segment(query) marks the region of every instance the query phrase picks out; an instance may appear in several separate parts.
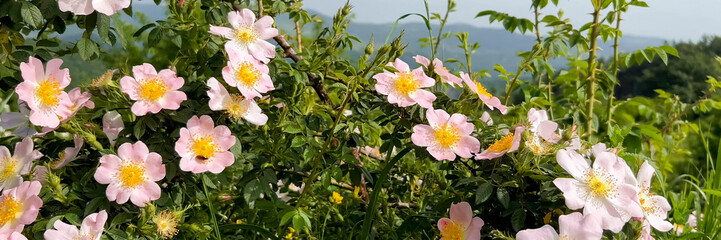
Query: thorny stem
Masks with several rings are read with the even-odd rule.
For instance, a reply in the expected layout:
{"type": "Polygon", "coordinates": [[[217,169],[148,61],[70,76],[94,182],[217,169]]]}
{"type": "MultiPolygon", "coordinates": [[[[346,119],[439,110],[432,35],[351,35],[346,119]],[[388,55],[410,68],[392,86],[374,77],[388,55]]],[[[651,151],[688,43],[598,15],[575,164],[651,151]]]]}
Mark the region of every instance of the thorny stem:
{"type": "MultiPolygon", "coordinates": [[[[618,67],[619,55],[618,57],[619,47],[619,40],[620,30],[621,16],[622,12],[621,10],[622,6],[616,6],[616,23],[613,48],[614,48],[612,68],[614,72],[614,81],[610,91],[607,107],[606,118],[607,124],[607,128],[610,129],[611,123],[611,117],[613,109],[613,105],[615,90],[616,85],[618,84],[616,79],[619,71],[618,67]]],[[[616,1],[614,1],[614,5],[616,5],[616,1]]]]}
{"type": "Polygon", "coordinates": [[[513,87],[518,80],[523,70],[530,62],[529,60],[524,60],[527,62],[525,62],[519,67],[507,90],[504,99],[504,105],[507,105],[510,98],[510,94],[513,88],[513,87]]]}
{"type": "MultiPolygon", "coordinates": [[[[448,16],[451,9],[452,0],[448,0],[447,4],[447,9],[444,18],[442,19],[441,20],[437,38],[434,47],[433,45],[431,60],[433,60],[434,59],[438,48],[442,38],[442,35],[444,27],[447,21],[448,16]]],[[[470,70],[468,74],[471,74],[470,70]]]]}
{"type": "Polygon", "coordinates": [[[586,134],[589,141],[592,136],[593,130],[593,112],[595,100],[596,84],[597,79],[595,75],[596,71],[596,59],[597,41],[600,29],[599,22],[601,8],[600,4],[594,4],[595,8],[593,14],[593,19],[590,36],[591,40],[590,45],[590,49],[588,61],[588,70],[589,78],[588,76],[589,85],[588,92],[589,98],[587,116],[587,128],[586,126],[587,132],[586,134]]]}
{"type": "Polygon", "coordinates": [[[298,52],[302,52],[302,27],[299,23],[298,21],[295,21],[296,39],[298,50],[298,52]]]}

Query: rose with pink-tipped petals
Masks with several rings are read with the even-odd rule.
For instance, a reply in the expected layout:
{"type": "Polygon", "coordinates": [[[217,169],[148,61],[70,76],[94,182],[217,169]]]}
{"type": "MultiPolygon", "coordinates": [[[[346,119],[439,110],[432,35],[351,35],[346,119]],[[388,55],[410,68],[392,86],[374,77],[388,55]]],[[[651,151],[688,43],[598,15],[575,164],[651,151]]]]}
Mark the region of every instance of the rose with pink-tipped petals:
{"type": "Polygon", "coordinates": [[[427,109],[426,116],[430,125],[420,124],[413,127],[413,133],[411,137],[414,144],[418,146],[426,147],[429,153],[438,160],[449,160],[453,161],[457,155],[466,158],[472,158],[474,153],[478,152],[480,148],[480,143],[476,138],[469,136],[475,129],[473,124],[468,122],[465,115],[457,113],[450,115],[443,110],[439,110],[427,109]]]}
{"type": "Polygon", "coordinates": [[[224,79],[229,85],[237,88],[245,98],[249,98],[262,97],[261,93],[267,93],[267,92],[275,89],[272,80],[268,74],[269,70],[268,66],[258,61],[250,55],[238,51],[231,48],[226,47],[229,57],[227,64],[222,70],[222,74],[224,79]]]}
{"type": "Polygon", "coordinates": [[[144,64],[133,67],[133,77],[127,76],[120,79],[121,88],[124,93],[128,94],[131,99],[137,101],[132,105],[131,110],[135,115],[140,116],[146,115],[149,112],[156,114],[162,109],[177,110],[182,102],[187,99],[186,93],[177,90],[184,85],[184,81],[182,77],[177,77],[175,72],[169,69],[164,69],[159,72],[149,63],[144,64]]]}
{"type": "Polygon", "coordinates": [[[35,149],[34,151],[34,143],[30,137],[26,137],[20,142],[16,143],[13,155],[11,155],[7,147],[3,146],[0,146],[0,169],[2,169],[0,176],[0,190],[13,188],[19,185],[23,180],[21,175],[29,173],[31,169],[33,161],[38,159],[44,155],[35,149]]]}
{"type": "Polygon", "coordinates": [[[33,223],[37,217],[40,208],[44,204],[38,196],[42,187],[40,182],[36,181],[24,181],[14,188],[9,189],[5,189],[0,197],[0,205],[5,210],[4,215],[10,217],[7,219],[0,219],[0,234],[8,236],[12,236],[12,232],[22,232],[24,226],[33,223]]]}
{"type": "Polygon", "coordinates": [[[270,39],[278,35],[278,30],[272,27],[274,21],[272,17],[268,16],[264,16],[256,21],[254,12],[246,8],[239,11],[234,11],[228,12],[228,21],[233,28],[210,25],[210,33],[216,35],[221,36],[231,41],[225,43],[226,49],[231,48],[245,55],[250,55],[259,61],[266,63],[271,59],[275,57],[275,46],[266,40],[270,39]]]}
{"type": "Polygon", "coordinates": [[[519,148],[523,130],[526,129],[522,126],[516,126],[513,134],[509,133],[501,139],[495,142],[482,152],[476,155],[475,159],[492,159],[497,158],[502,156],[506,153],[515,151],[519,148]]]}
{"type": "Polygon", "coordinates": [[[96,10],[99,12],[109,16],[114,14],[119,11],[130,6],[131,0],[58,0],[58,6],[61,11],[66,12],[71,12],[77,15],[89,15],[96,10]]]}
{"type": "Polygon", "coordinates": [[[527,117],[528,121],[530,124],[529,130],[534,134],[534,136],[543,138],[546,141],[553,143],[557,143],[561,139],[560,135],[556,132],[558,129],[558,124],[554,122],[549,120],[547,112],[544,110],[536,110],[535,108],[531,108],[528,112],[527,117]]]}
{"type": "Polygon", "coordinates": [[[43,237],[48,240],[67,240],[71,239],[92,240],[99,240],[101,237],[104,230],[104,226],[108,218],[107,212],[104,210],[88,215],[82,222],[80,229],[73,225],[65,223],[57,219],[53,224],[54,228],[49,230],[46,230],[43,237]]]}
{"type": "Polygon", "coordinates": [[[504,115],[507,113],[507,107],[501,103],[499,99],[488,92],[487,90],[480,82],[472,80],[469,75],[461,71],[460,74],[461,78],[472,92],[477,94],[480,100],[488,107],[492,110],[497,109],[504,115]]]}
{"type": "Polygon", "coordinates": [[[69,163],[76,159],[76,158],[84,143],[83,138],[78,135],[74,135],[74,147],[69,147],[64,149],[64,150],[60,155],[58,161],[51,164],[50,166],[54,169],[58,169],[65,166],[69,163]]]}
{"type": "Polygon", "coordinates": [[[559,233],[556,233],[555,229],[549,225],[544,225],[543,227],[536,229],[528,229],[517,232],[516,240],[554,240],[565,239],[592,240],[601,239],[603,230],[601,228],[600,223],[597,218],[583,216],[580,212],[574,212],[573,213],[559,217],[559,233]]]}
{"type": "Polygon", "coordinates": [[[432,108],[432,104],[436,97],[433,93],[421,88],[427,88],[435,85],[435,80],[426,75],[421,67],[411,70],[408,64],[398,58],[393,62],[386,65],[394,68],[399,72],[390,72],[385,70],[381,73],[372,76],[377,82],[375,86],[376,91],[380,93],[388,96],[388,102],[403,107],[411,106],[417,103],[424,108],[432,108]]]}
{"type": "Polygon", "coordinates": [[[109,201],[115,201],[119,204],[124,204],[129,200],[134,204],[140,207],[144,207],[147,202],[159,199],[162,191],[156,181],[162,180],[165,176],[165,166],[162,162],[162,158],[158,153],[150,152],[146,145],[141,140],[134,144],[128,143],[124,143],[118,148],[117,155],[112,154],[104,155],[100,158],[100,165],[95,172],[94,177],[100,184],[109,184],[106,191],[106,195],[109,201]]]}
{"type": "Polygon", "coordinates": [[[15,89],[19,99],[27,103],[30,110],[29,120],[34,125],[52,128],[56,128],[60,123],[60,119],[67,118],[71,113],[70,108],[73,104],[68,95],[63,89],[71,82],[68,68],[62,69],[59,68],[63,61],[60,59],[53,59],[47,62],[46,68],[44,71],[42,62],[34,57],[30,57],[28,62],[20,63],[20,68],[22,75],[24,81],[17,85],[15,89]]]}
{"type": "Polygon", "coordinates": [[[222,172],[225,168],[233,164],[235,158],[233,154],[228,151],[236,142],[236,138],[232,134],[229,128],[222,125],[215,127],[212,119],[208,115],[204,115],[199,118],[195,115],[188,121],[187,128],[180,129],[180,138],[175,145],[175,151],[181,156],[180,165],[180,170],[196,173],[201,173],[209,171],[215,174],[222,172]]]}
{"type": "Polygon", "coordinates": [[[111,145],[114,145],[115,141],[120,133],[124,128],[124,123],[120,114],[116,111],[109,111],[104,115],[102,120],[103,124],[102,130],[106,135],[111,145]]]}
{"type": "Polygon", "coordinates": [[[594,217],[599,219],[603,228],[618,233],[631,217],[643,217],[644,213],[639,200],[639,190],[635,184],[633,176],[627,177],[628,170],[624,160],[609,151],[594,151],[595,160],[591,166],[583,156],[575,152],[562,149],[557,152],[557,160],[560,166],[570,174],[573,178],[558,178],[554,180],[554,185],[562,191],[568,208],[575,210],[583,208],[583,216],[594,217]]]}
{"type": "Polygon", "coordinates": [[[669,202],[662,196],[656,195],[650,192],[651,184],[655,169],[646,161],[640,167],[636,178],[637,182],[637,186],[640,190],[639,194],[638,194],[641,205],[644,212],[644,219],[643,224],[642,239],[648,240],[654,238],[650,236],[651,228],[652,227],[662,232],[666,232],[672,230],[674,225],[664,219],[667,219],[667,214],[671,209],[669,202]]]}
{"type": "Polygon", "coordinates": [[[473,217],[473,211],[469,203],[465,202],[461,202],[456,204],[451,204],[450,211],[450,218],[442,218],[437,222],[438,227],[441,232],[441,240],[454,240],[458,239],[465,240],[479,240],[481,235],[480,230],[484,223],[482,219],[478,217],[473,217]]]}
{"type": "MultiPolygon", "coordinates": [[[[454,86],[462,87],[462,79],[453,74],[448,71],[448,69],[443,66],[443,62],[438,58],[434,58],[433,63],[434,72],[441,77],[441,82],[451,84],[449,85],[454,86]]],[[[429,59],[421,55],[417,55],[413,57],[417,62],[425,67],[429,67],[430,63],[429,59]]]]}
{"type": "Polygon", "coordinates": [[[249,122],[258,126],[265,125],[268,119],[266,115],[262,113],[262,110],[252,98],[246,98],[239,94],[229,94],[225,87],[220,82],[214,78],[210,78],[207,82],[207,86],[210,88],[207,92],[210,99],[209,104],[210,109],[216,111],[226,111],[230,117],[236,120],[244,119],[249,122]]]}

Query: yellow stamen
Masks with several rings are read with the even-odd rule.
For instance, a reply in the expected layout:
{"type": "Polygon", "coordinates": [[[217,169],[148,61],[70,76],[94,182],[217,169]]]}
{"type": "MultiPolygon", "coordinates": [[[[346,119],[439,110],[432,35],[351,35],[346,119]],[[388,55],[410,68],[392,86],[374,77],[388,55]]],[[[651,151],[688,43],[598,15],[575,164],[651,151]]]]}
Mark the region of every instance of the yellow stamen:
{"type": "Polygon", "coordinates": [[[225,109],[228,114],[234,119],[237,120],[241,119],[246,112],[247,112],[248,108],[247,104],[243,104],[244,97],[242,95],[238,94],[232,94],[229,100],[224,103],[225,109]]]}
{"type": "Polygon", "coordinates": [[[214,143],[212,134],[205,136],[193,139],[193,143],[192,144],[191,149],[197,156],[203,160],[206,160],[212,158],[218,150],[218,146],[214,143]]]}
{"type": "Polygon", "coordinates": [[[135,188],[139,186],[146,180],[145,174],[146,168],[140,164],[130,163],[125,165],[124,165],[119,168],[118,178],[121,182],[122,186],[126,188],[135,188]]]}
{"type": "Polygon", "coordinates": [[[0,226],[3,226],[8,223],[17,219],[17,215],[21,210],[22,203],[18,201],[13,197],[9,195],[4,195],[2,200],[0,200],[0,226]]]}
{"type": "Polygon", "coordinates": [[[450,124],[447,123],[440,126],[435,127],[433,134],[436,142],[440,145],[445,148],[451,148],[455,147],[460,140],[462,136],[460,134],[460,130],[450,124]]]}
{"type": "Polygon", "coordinates": [[[156,77],[151,79],[145,79],[140,82],[140,97],[148,101],[155,101],[164,96],[170,89],[167,85],[164,80],[156,77]]]}
{"type": "Polygon", "coordinates": [[[113,74],[113,70],[109,70],[104,73],[104,74],[97,78],[92,81],[91,86],[94,87],[102,87],[107,85],[111,82],[113,74]]]}
{"type": "Polygon", "coordinates": [[[514,136],[513,134],[509,134],[507,135],[501,139],[493,143],[488,149],[489,150],[493,152],[497,152],[498,153],[510,150],[511,146],[512,147],[514,136]]]}
{"type": "Polygon", "coordinates": [[[154,221],[157,227],[156,230],[162,237],[162,239],[166,239],[171,238],[177,234],[178,232],[177,226],[179,221],[172,212],[165,210],[155,216],[154,221]]]}
{"type": "Polygon", "coordinates": [[[406,72],[400,72],[402,73],[398,73],[397,77],[395,79],[394,83],[395,87],[395,91],[400,93],[404,95],[408,95],[416,91],[420,86],[420,84],[416,77],[411,74],[412,73],[406,72]]]}
{"type": "Polygon", "coordinates": [[[612,176],[607,173],[600,170],[592,170],[585,174],[586,184],[589,188],[589,192],[593,195],[597,197],[603,197],[607,198],[615,196],[615,186],[616,180],[612,176]]]}
{"type": "Polygon", "coordinates": [[[654,213],[661,210],[655,204],[655,202],[651,199],[654,195],[653,193],[643,192],[642,192],[638,194],[639,198],[642,208],[645,213],[654,213]]]}
{"type": "Polygon", "coordinates": [[[10,156],[6,157],[1,161],[4,163],[1,170],[0,171],[0,182],[4,182],[5,181],[13,175],[17,174],[16,169],[18,162],[14,157],[10,156]]]}
{"type": "Polygon", "coordinates": [[[446,224],[444,228],[441,232],[442,240],[462,240],[463,238],[463,225],[454,221],[451,220],[446,224]]]}
{"type": "Polygon", "coordinates": [[[251,28],[247,27],[248,28],[244,28],[236,29],[234,33],[237,40],[242,43],[247,44],[254,42],[258,37],[257,33],[251,28]]]}
{"type": "Polygon", "coordinates": [[[253,65],[252,63],[248,62],[240,63],[236,69],[235,76],[237,80],[245,86],[252,87],[256,86],[257,82],[260,80],[261,74],[253,65]]]}
{"type": "Polygon", "coordinates": [[[36,96],[39,100],[42,105],[50,107],[54,107],[58,105],[60,100],[60,97],[62,90],[60,87],[60,83],[55,78],[49,77],[48,78],[40,82],[36,88],[36,93],[35,91],[36,96]]]}
{"type": "Polygon", "coordinates": [[[477,94],[482,95],[484,95],[488,97],[488,98],[492,98],[492,96],[487,90],[480,82],[476,81],[473,83],[475,83],[477,90],[477,94]]]}

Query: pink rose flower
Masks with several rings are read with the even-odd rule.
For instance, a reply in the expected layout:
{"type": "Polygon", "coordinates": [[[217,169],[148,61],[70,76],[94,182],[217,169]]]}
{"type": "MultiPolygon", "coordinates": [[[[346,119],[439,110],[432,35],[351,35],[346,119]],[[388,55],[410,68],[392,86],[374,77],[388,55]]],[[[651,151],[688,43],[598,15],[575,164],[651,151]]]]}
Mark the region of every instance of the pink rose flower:
{"type": "Polygon", "coordinates": [[[426,116],[430,125],[420,124],[413,127],[413,133],[411,137],[414,144],[418,146],[426,147],[429,153],[438,160],[449,160],[453,161],[457,155],[465,158],[469,158],[473,157],[473,153],[477,153],[480,148],[480,142],[476,138],[469,136],[475,129],[473,124],[468,122],[466,116],[462,114],[456,113],[451,116],[443,110],[435,110],[428,108],[426,116]]]}
{"type": "Polygon", "coordinates": [[[40,182],[36,181],[24,181],[14,188],[4,190],[0,199],[0,206],[2,206],[2,218],[0,218],[0,234],[13,237],[13,232],[21,233],[25,225],[33,223],[37,217],[40,207],[44,204],[38,196],[42,187],[40,182]]]}
{"type": "Polygon", "coordinates": [[[494,122],[490,115],[487,111],[484,111],[480,119],[483,122],[487,125],[490,126],[492,126],[494,122]]]}
{"type": "Polygon", "coordinates": [[[70,108],[71,114],[66,118],[60,121],[66,120],[75,115],[80,109],[84,107],[90,109],[94,109],[95,105],[94,102],[90,100],[92,96],[90,92],[82,92],[80,88],[77,87],[68,92],[68,96],[73,104],[70,108]]]}
{"type": "MultiPolygon", "coordinates": [[[[441,77],[441,82],[451,84],[449,85],[454,86],[462,87],[462,79],[451,73],[450,73],[448,69],[443,66],[443,62],[438,58],[434,58],[433,62],[434,72],[441,77]]],[[[430,63],[429,59],[421,55],[417,55],[413,57],[417,62],[425,67],[429,67],[430,63]]]]}
{"type": "Polygon", "coordinates": [[[388,95],[388,99],[389,103],[396,104],[401,107],[406,107],[411,106],[417,103],[424,108],[432,108],[432,103],[437,97],[431,92],[422,88],[431,87],[435,85],[435,80],[426,75],[421,67],[411,70],[407,64],[398,58],[392,63],[388,63],[387,65],[395,68],[398,72],[393,73],[386,70],[373,76],[377,81],[375,88],[380,94],[388,95]]]}
{"type": "Polygon", "coordinates": [[[668,201],[664,197],[656,195],[650,192],[652,178],[656,170],[646,161],[641,166],[638,172],[637,178],[637,186],[640,190],[638,196],[643,210],[644,216],[642,231],[642,239],[654,239],[650,236],[651,228],[652,227],[662,232],[666,232],[672,230],[674,225],[664,219],[668,218],[666,213],[672,209],[668,201]]]}
{"type": "Polygon", "coordinates": [[[231,41],[225,43],[226,49],[231,48],[244,55],[251,55],[256,59],[262,62],[267,63],[270,59],[275,57],[275,46],[266,40],[270,39],[278,35],[278,30],[272,27],[274,21],[272,17],[268,16],[264,16],[256,21],[255,14],[247,8],[240,11],[233,11],[228,13],[228,22],[231,24],[232,28],[210,25],[210,33],[216,35],[221,36],[231,41]]]}
{"type": "Polygon", "coordinates": [[[51,168],[56,169],[58,169],[65,166],[69,163],[76,159],[76,158],[84,143],[83,138],[77,135],[74,135],[74,147],[69,147],[64,149],[64,151],[59,154],[58,161],[51,163],[51,168]]]}
{"type": "Polygon", "coordinates": [[[100,184],[109,184],[106,191],[106,195],[110,201],[115,201],[119,204],[124,204],[129,200],[134,204],[140,207],[144,207],[147,202],[157,200],[161,195],[161,190],[159,186],[156,182],[162,180],[165,176],[165,166],[162,162],[161,156],[157,153],[149,151],[147,147],[141,140],[134,144],[128,143],[122,144],[118,149],[118,155],[103,155],[100,159],[100,165],[95,172],[94,177],[100,184]]]}
{"type": "Polygon", "coordinates": [[[137,101],[131,106],[131,111],[138,116],[142,116],[150,112],[154,114],[163,109],[177,110],[182,102],[187,99],[186,93],[177,90],[184,85],[184,81],[182,77],[177,77],[174,71],[167,69],[163,69],[158,73],[152,65],[148,63],[143,63],[145,64],[132,67],[134,77],[126,76],[120,79],[121,88],[124,93],[128,94],[131,99],[137,101]]]}
{"type": "Polygon", "coordinates": [[[35,135],[37,132],[32,124],[31,126],[29,119],[30,111],[25,102],[19,99],[18,106],[19,112],[5,112],[0,115],[0,127],[6,130],[15,129],[12,133],[14,135],[22,138],[35,135]]]}
{"type": "Polygon", "coordinates": [[[457,204],[451,204],[450,211],[450,218],[442,218],[437,222],[438,227],[441,232],[441,240],[454,240],[458,239],[465,240],[479,240],[481,235],[480,230],[484,223],[482,219],[478,217],[473,217],[473,211],[469,203],[465,202],[461,202],[457,204]]]}
{"type": "Polygon", "coordinates": [[[580,212],[574,212],[573,213],[559,217],[559,233],[556,233],[555,229],[549,225],[544,225],[543,227],[536,229],[530,229],[519,231],[516,236],[516,240],[558,240],[560,239],[597,240],[601,239],[603,230],[601,228],[600,223],[597,218],[583,216],[580,212]]]}
{"type": "Polygon", "coordinates": [[[480,82],[471,80],[470,76],[462,71],[460,74],[461,78],[466,84],[471,91],[477,94],[480,100],[488,107],[492,110],[497,108],[504,116],[507,112],[507,107],[501,103],[501,101],[496,97],[490,94],[484,86],[480,82]]]}
{"type": "Polygon", "coordinates": [[[252,98],[246,98],[239,94],[229,94],[225,87],[220,82],[214,78],[210,78],[207,82],[208,87],[211,89],[207,91],[207,93],[210,99],[209,104],[210,109],[216,111],[220,111],[224,110],[231,118],[237,121],[241,119],[244,119],[249,122],[258,126],[265,125],[268,119],[266,115],[262,113],[262,110],[252,98]]]}
{"type": "Polygon", "coordinates": [[[30,110],[29,120],[34,125],[52,128],[56,128],[60,123],[60,119],[67,118],[71,113],[69,108],[73,105],[64,89],[71,81],[68,69],[58,69],[63,61],[60,59],[53,59],[47,62],[47,69],[43,71],[43,65],[41,61],[30,56],[29,62],[19,64],[24,81],[17,85],[15,89],[19,99],[27,103],[30,110]]]}
{"type": "Polygon", "coordinates": [[[102,120],[103,124],[102,130],[106,135],[111,145],[114,145],[115,141],[120,133],[124,128],[124,123],[120,114],[116,111],[109,111],[104,115],[102,120]]]}
{"type": "Polygon", "coordinates": [[[529,129],[534,135],[534,136],[543,138],[546,141],[553,143],[557,143],[561,139],[560,135],[555,132],[558,130],[558,124],[554,122],[549,120],[547,112],[544,110],[536,110],[535,108],[531,108],[528,113],[528,122],[531,124],[529,129]]]}
{"type": "Polygon", "coordinates": [[[261,93],[265,93],[275,89],[272,80],[268,74],[269,70],[268,66],[260,62],[251,56],[234,49],[226,47],[229,56],[229,60],[226,67],[222,68],[222,74],[224,79],[230,86],[237,87],[238,89],[245,98],[249,98],[262,97],[261,93]]]}
{"type": "Polygon", "coordinates": [[[602,228],[618,233],[631,217],[643,217],[644,213],[639,200],[639,190],[635,185],[635,181],[625,161],[611,152],[598,150],[594,152],[595,160],[591,167],[585,158],[574,151],[562,150],[557,151],[557,160],[560,166],[570,174],[573,178],[556,178],[553,183],[563,192],[566,204],[571,210],[583,209],[584,216],[595,217],[600,220],[602,228]],[[627,176],[630,172],[631,176],[627,176]]]}
{"type": "Polygon", "coordinates": [[[130,0],[59,0],[58,5],[60,10],[66,12],[70,11],[74,14],[79,15],[90,15],[93,11],[97,10],[99,12],[109,16],[114,14],[118,11],[125,8],[129,7],[131,2],[130,0]]]}
{"type": "Polygon", "coordinates": [[[0,239],[15,240],[27,240],[27,238],[19,232],[10,232],[8,233],[0,233],[0,239]]]}
{"type": "Polygon", "coordinates": [[[187,128],[180,129],[180,137],[175,146],[175,151],[181,156],[180,165],[180,170],[196,173],[200,173],[209,171],[215,174],[222,172],[225,168],[233,164],[235,158],[233,154],[228,151],[236,142],[236,138],[232,134],[229,128],[225,126],[220,126],[214,127],[214,123],[210,116],[204,115],[199,118],[195,115],[188,121],[187,128]]]}
{"type": "Polygon", "coordinates": [[[526,129],[522,126],[517,126],[514,133],[510,135],[510,133],[501,139],[495,142],[482,152],[476,155],[475,159],[492,159],[503,156],[506,152],[514,152],[519,148],[523,130],[526,129]]]}
{"type": "Polygon", "coordinates": [[[94,240],[98,240],[101,238],[104,228],[105,223],[108,218],[106,211],[102,209],[102,211],[88,215],[83,221],[80,229],[73,225],[65,223],[57,219],[53,224],[54,228],[49,230],[46,230],[43,237],[48,240],[64,240],[71,239],[94,240]]]}
{"type": "Polygon", "coordinates": [[[34,143],[30,137],[26,137],[20,142],[16,143],[14,151],[14,154],[11,155],[7,147],[3,146],[0,146],[0,190],[13,188],[19,185],[23,180],[22,175],[29,173],[31,169],[33,161],[38,159],[44,155],[35,149],[34,151],[34,143]]]}

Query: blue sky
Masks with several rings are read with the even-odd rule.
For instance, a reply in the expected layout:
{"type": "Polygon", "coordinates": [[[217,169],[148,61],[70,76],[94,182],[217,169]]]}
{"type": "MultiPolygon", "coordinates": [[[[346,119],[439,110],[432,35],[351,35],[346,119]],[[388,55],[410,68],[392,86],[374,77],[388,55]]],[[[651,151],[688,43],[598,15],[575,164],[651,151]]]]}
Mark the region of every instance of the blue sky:
{"type": "MultiPolygon", "coordinates": [[[[717,0],[646,0],[650,8],[633,7],[623,18],[622,31],[627,35],[656,37],[674,41],[697,41],[704,35],[721,35],[721,1],[717,0]]],[[[478,26],[495,27],[502,27],[497,23],[489,24],[487,18],[480,19],[473,19],[477,13],[484,10],[494,10],[508,13],[515,16],[529,18],[533,16],[529,8],[530,1],[526,0],[456,0],[458,6],[457,11],[449,17],[449,22],[460,23],[466,23],[478,26]]],[[[425,12],[422,0],[350,0],[354,7],[353,11],[356,15],[355,21],[370,23],[385,23],[394,21],[403,14],[415,12],[420,13],[425,12]]],[[[588,14],[592,11],[590,1],[586,0],[559,0],[559,7],[564,10],[566,17],[571,18],[573,24],[579,26],[593,18],[588,14]]],[[[328,15],[334,14],[346,1],[342,0],[304,0],[304,8],[328,15]]],[[[446,7],[446,0],[429,0],[431,12],[444,12],[446,7]]],[[[544,14],[554,14],[558,13],[558,8],[553,7],[543,11],[544,14]]],[[[421,21],[417,19],[407,18],[402,21],[421,21]]]]}

